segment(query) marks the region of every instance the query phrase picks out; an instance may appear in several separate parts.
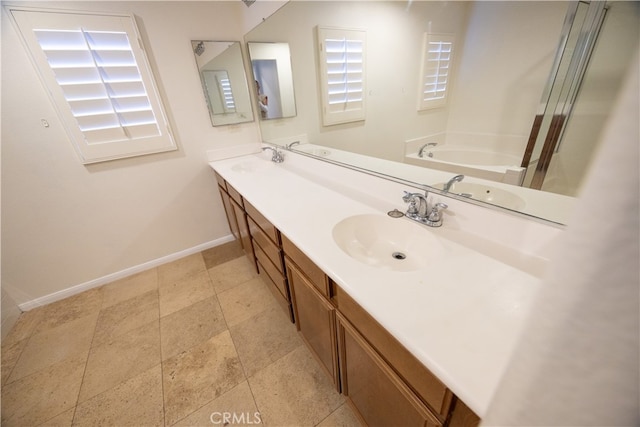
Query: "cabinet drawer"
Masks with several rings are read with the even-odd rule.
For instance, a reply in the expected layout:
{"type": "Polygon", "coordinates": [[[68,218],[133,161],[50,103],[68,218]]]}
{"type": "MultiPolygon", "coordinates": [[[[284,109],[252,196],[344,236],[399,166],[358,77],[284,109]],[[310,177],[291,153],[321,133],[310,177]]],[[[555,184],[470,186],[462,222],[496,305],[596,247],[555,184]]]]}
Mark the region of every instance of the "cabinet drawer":
{"type": "Polygon", "coordinates": [[[230,196],[238,205],[244,209],[244,206],[242,197],[238,191],[232,186],[228,183],[227,184],[227,189],[230,196]]]}
{"type": "Polygon", "coordinates": [[[259,245],[255,245],[254,250],[256,257],[262,267],[262,271],[266,272],[269,276],[280,293],[282,298],[283,298],[289,302],[290,300],[289,294],[287,288],[286,281],[283,275],[271,262],[259,245]]]}
{"type": "Polygon", "coordinates": [[[255,243],[257,243],[276,268],[284,275],[284,269],[282,253],[281,249],[271,240],[253,220],[250,216],[248,218],[250,233],[255,243]]]}
{"type": "Polygon", "coordinates": [[[282,235],[282,246],[285,253],[299,268],[310,280],[313,285],[327,298],[330,298],[329,288],[327,279],[325,273],[318,267],[284,235],[282,235]]]}
{"type": "Polygon", "coordinates": [[[453,395],[442,382],[435,377],[428,369],[370,315],[337,285],[332,284],[334,294],[333,299],[339,311],[359,332],[369,343],[394,369],[398,374],[429,407],[444,420],[448,414],[452,401],[453,395]]]}
{"type": "Polygon", "coordinates": [[[407,386],[404,382],[353,327],[338,312],[336,316],[338,321],[338,337],[340,356],[340,369],[343,393],[350,399],[359,414],[368,425],[379,425],[418,426],[441,427],[442,423],[420,400],[407,386]]]}
{"type": "Polygon", "coordinates": [[[275,282],[271,278],[266,272],[266,269],[261,265],[260,261],[257,261],[258,267],[261,273],[260,275],[267,284],[268,289],[270,290],[277,302],[283,309],[291,322],[294,323],[293,308],[291,302],[287,299],[284,298],[275,282]]]}
{"type": "Polygon", "coordinates": [[[265,235],[269,237],[277,247],[280,245],[280,234],[278,230],[252,205],[247,201],[245,201],[245,208],[248,214],[260,228],[264,231],[265,235]]]}

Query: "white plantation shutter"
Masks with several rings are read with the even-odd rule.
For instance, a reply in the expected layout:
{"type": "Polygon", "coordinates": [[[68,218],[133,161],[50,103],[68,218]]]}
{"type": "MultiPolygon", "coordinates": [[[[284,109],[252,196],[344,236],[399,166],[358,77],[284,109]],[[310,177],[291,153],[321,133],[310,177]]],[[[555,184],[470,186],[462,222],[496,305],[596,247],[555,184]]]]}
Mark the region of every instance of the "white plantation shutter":
{"type": "Polygon", "coordinates": [[[235,102],[229,78],[218,75],[216,75],[219,87],[223,97],[224,103],[224,107],[225,113],[231,113],[235,112],[235,102]]]}
{"type": "Polygon", "coordinates": [[[90,163],[176,149],[148,63],[140,42],[133,17],[126,15],[102,15],[38,10],[19,8],[10,11],[45,85],[74,144],[84,163],[90,163]]]}
{"type": "Polygon", "coordinates": [[[357,121],[365,120],[365,62],[366,32],[362,30],[354,30],[318,27],[319,57],[322,92],[322,102],[323,122],[324,126],[357,121]]]}
{"type": "Polygon", "coordinates": [[[207,101],[210,105],[213,114],[230,114],[236,112],[235,102],[229,77],[227,71],[221,70],[204,70],[202,73],[203,78],[207,91],[207,101]]]}
{"type": "Polygon", "coordinates": [[[419,95],[418,110],[422,110],[439,107],[446,103],[446,98],[450,84],[454,37],[446,34],[429,34],[425,33],[423,48],[423,56],[420,79],[420,88],[419,95]]]}

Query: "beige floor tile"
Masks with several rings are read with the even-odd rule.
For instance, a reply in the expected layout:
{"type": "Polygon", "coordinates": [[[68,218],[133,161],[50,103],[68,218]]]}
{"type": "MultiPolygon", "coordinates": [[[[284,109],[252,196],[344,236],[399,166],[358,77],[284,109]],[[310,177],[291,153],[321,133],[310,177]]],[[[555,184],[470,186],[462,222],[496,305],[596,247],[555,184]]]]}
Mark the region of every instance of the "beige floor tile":
{"type": "Polygon", "coordinates": [[[158,275],[158,283],[160,286],[164,285],[171,284],[188,276],[205,271],[207,270],[201,253],[197,253],[157,267],[158,275]]]}
{"type": "Polygon", "coordinates": [[[215,296],[203,300],[160,319],[160,331],[161,337],[162,359],[164,360],[203,342],[227,329],[217,298],[215,296]]]}
{"type": "Polygon", "coordinates": [[[162,378],[161,365],[159,364],[134,377],[78,405],[73,423],[74,426],[162,426],[164,422],[162,391],[162,378]]]}
{"type": "Polygon", "coordinates": [[[7,382],[9,383],[45,368],[79,353],[86,361],[97,319],[99,313],[96,313],[64,323],[54,328],[32,335],[21,354],[7,382]]]}
{"type": "Polygon", "coordinates": [[[346,402],[333,412],[318,425],[318,427],[358,427],[362,426],[358,419],[351,408],[346,402]]]}
{"type": "Polygon", "coordinates": [[[228,391],[244,380],[241,365],[229,333],[225,331],[203,343],[164,361],[163,366],[163,384],[165,407],[165,421],[167,425],[171,425],[200,408],[204,405],[228,391]]]}
{"type": "Polygon", "coordinates": [[[97,323],[94,337],[92,347],[96,347],[104,344],[125,333],[138,328],[148,323],[159,319],[159,302],[158,291],[156,289],[118,303],[103,309],[100,313],[97,323]]]}
{"type": "Polygon", "coordinates": [[[247,258],[243,256],[209,269],[208,271],[216,292],[219,294],[225,291],[248,281],[257,277],[258,275],[253,266],[247,258]]]}
{"type": "Polygon", "coordinates": [[[124,334],[101,346],[91,348],[80,393],[79,402],[83,402],[98,394],[110,389],[123,382],[160,363],[160,346],[159,321],[155,320],[143,326],[124,334]]]}
{"type": "Polygon", "coordinates": [[[234,259],[244,256],[244,253],[241,245],[239,241],[233,241],[204,251],[203,250],[202,255],[205,263],[205,267],[208,269],[234,259]]]}
{"type": "Polygon", "coordinates": [[[238,385],[185,418],[178,422],[175,426],[185,427],[186,426],[201,426],[222,425],[243,426],[261,424],[260,415],[255,404],[251,391],[247,382],[243,381],[238,385]]]}
{"type": "Polygon", "coordinates": [[[28,338],[24,338],[24,339],[17,341],[12,340],[12,343],[2,343],[1,360],[1,384],[4,385],[12,372],[22,352],[26,346],[29,340],[28,338]]]}
{"type": "Polygon", "coordinates": [[[73,408],[76,403],[84,369],[85,355],[76,355],[53,365],[46,369],[20,379],[2,388],[2,419],[1,423],[3,427],[18,426],[30,426],[37,425],[53,418],[69,409],[73,408]]]}
{"type": "Polygon", "coordinates": [[[72,427],[73,418],[75,413],[75,407],[70,409],[69,409],[60,414],[53,418],[46,421],[38,427],[72,427]]]}
{"type": "Polygon", "coordinates": [[[289,353],[297,347],[303,344],[294,326],[289,320],[279,305],[271,305],[265,310],[247,320],[236,325],[229,329],[244,369],[245,375],[249,377],[278,359],[289,353]]]}
{"type": "Polygon", "coordinates": [[[42,318],[37,327],[34,333],[42,332],[56,327],[68,322],[94,314],[96,314],[100,311],[102,304],[102,293],[101,288],[95,288],[42,307],[43,311],[42,318]]]}
{"type": "Polygon", "coordinates": [[[157,290],[158,286],[158,276],[157,269],[153,268],[125,278],[115,281],[102,287],[103,297],[102,309],[146,293],[150,291],[157,290]]]}
{"type": "Polygon", "coordinates": [[[305,346],[299,346],[293,351],[257,373],[248,379],[258,408],[266,425],[278,425],[313,426],[323,420],[344,402],[344,397],[337,392],[329,379],[305,346]]]}
{"type": "Polygon", "coordinates": [[[43,306],[22,313],[12,328],[4,339],[2,339],[2,346],[3,350],[6,345],[12,346],[17,342],[30,337],[40,322],[44,313],[44,306],[43,306]]]}
{"type": "Polygon", "coordinates": [[[259,276],[233,288],[218,294],[218,298],[221,306],[228,326],[231,327],[245,321],[268,308],[272,305],[277,304],[273,296],[259,276]]]}
{"type": "Polygon", "coordinates": [[[197,302],[210,297],[214,295],[214,291],[209,277],[206,270],[189,276],[179,281],[159,286],[160,315],[165,316],[175,312],[197,302]]]}

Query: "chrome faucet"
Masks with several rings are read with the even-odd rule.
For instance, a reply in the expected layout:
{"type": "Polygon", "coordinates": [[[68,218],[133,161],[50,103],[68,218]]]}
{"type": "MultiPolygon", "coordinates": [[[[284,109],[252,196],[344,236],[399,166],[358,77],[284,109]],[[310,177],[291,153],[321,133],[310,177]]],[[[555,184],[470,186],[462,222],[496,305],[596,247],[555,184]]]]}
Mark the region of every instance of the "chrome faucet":
{"type": "Polygon", "coordinates": [[[433,147],[437,146],[437,143],[432,143],[434,142],[425,144],[419,149],[418,154],[419,157],[424,157],[424,152],[425,148],[429,147],[433,147]]]}
{"type": "Polygon", "coordinates": [[[271,160],[272,161],[276,163],[281,163],[284,161],[284,157],[282,153],[277,150],[277,148],[269,147],[262,147],[263,152],[264,151],[268,150],[272,150],[273,154],[271,160]]]}
{"type": "Polygon", "coordinates": [[[403,197],[403,201],[409,204],[407,211],[406,216],[414,219],[414,217],[425,218],[427,217],[428,210],[427,199],[426,200],[427,193],[424,195],[417,193],[411,193],[405,191],[405,195],[403,197]]]}
{"type": "Polygon", "coordinates": [[[465,176],[461,174],[453,177],[445,184],[444,184],[443,188],[444,192],[449,192],[451,188],[455,182],[459,182],[463,180],[465,176]]]}
{"type": "Polygon", "coordinates": [[[405,191],[405,195],[403,197],[403,201],[410,204],[409,205],[405,216],[413,220],[432,227],[441,227],[443,220],[440,210],[448,208],[446,204],[438,202],[434,204],[430,211],[429,211],[427,199],[428,191],[423,195],[419,193],[411,193],[405,191]]]}
{"type": "Polygon", "coordinates": [[[293,142],[292,142],[286,145],[285,147],[290,150],[294,145],[299,145],[300,143],[300,141],[295,141],[293,142]]]}

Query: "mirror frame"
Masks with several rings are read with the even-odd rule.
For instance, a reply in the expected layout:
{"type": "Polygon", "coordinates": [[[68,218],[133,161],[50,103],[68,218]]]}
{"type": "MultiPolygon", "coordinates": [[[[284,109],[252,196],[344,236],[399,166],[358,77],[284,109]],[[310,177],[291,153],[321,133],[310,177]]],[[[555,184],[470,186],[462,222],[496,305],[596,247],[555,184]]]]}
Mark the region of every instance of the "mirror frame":
{"type": "MultiPolygon", "coordinates": [[[[250,95],[242,50],[242,41],[195,40],[191,40],[195,63],[212,126],[216,127],[246,123],[254,121],[254,113],[250,95]],[[234,106],[233,111],[219,113],[215,111],[212,98],[205,74],[207,71],[226,72],[228,76],[229,89],[232,95],[234,106]],[[210,52],[213,48],[214,56],[201,64],[200,56],[207,51],[207,44],[209,44],[210,52]],[[213,63],[217,59],[225,59],[222,64],[213,63]],[[230,58],[220,58],[226,54],[230,58]]],[[[224,102],[224,88],[218,84],[220,102],[224,102]]],[[[224,111],[224,105],[221,105],[224,111]]]]}

